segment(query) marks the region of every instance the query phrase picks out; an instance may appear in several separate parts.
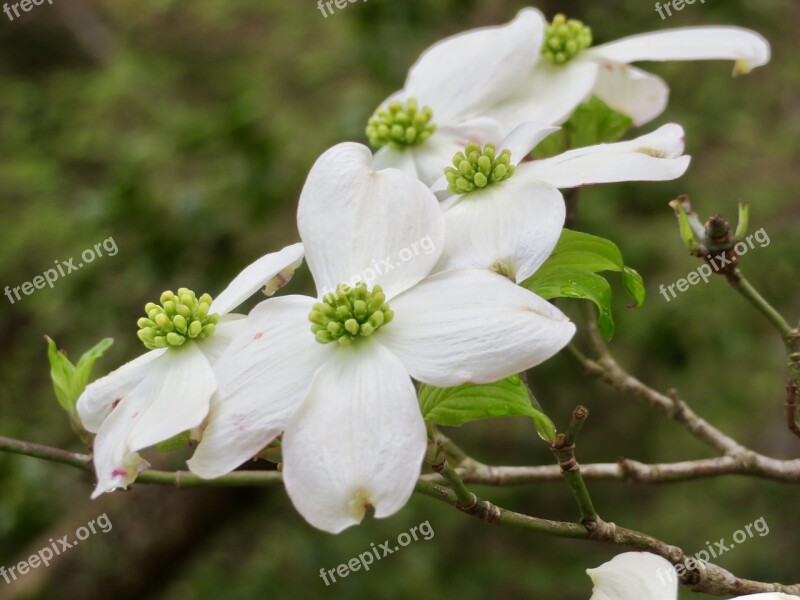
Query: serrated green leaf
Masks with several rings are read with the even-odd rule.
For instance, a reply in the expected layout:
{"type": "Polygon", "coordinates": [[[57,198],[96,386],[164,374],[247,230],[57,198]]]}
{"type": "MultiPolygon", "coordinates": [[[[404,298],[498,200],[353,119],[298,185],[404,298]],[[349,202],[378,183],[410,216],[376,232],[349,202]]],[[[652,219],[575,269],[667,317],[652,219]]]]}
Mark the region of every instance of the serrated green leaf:
{"type": "Polygon", "coordinates": [[[542,141],[533,152],[533,157],[539,159],[551,157],[569,150],[600,144],[617,142],[632,128],[633,122],[629,116],[614,110],[597,97],[592,97],[589,101],[578,106],[575,111],[559,131],[552,134],[542,141]]]}
{"type": "Polygon", "coordinates": [[[419,398],[422,414],[426,421],[440,425],[459,426],[472,421],[504,416],[526,416],[532,418],[539,434],[549,441],[554,441],[556,433],[553,423],[543,412],[534,408],[526,387],[517,375],[491,384],[466,384],[451,388],[440,388],[424,384],[420,385],[419,398]]]}
{"type": "Polygon", "coordinates": [[[609,240],[588,234],[564,229],[555,249],[551,255],[533,276],[524,281],[522,285],[546,299],[562,297],[584,299],[594,302],[598,309],[598,327],[602,334],[609,339],[613,336],[615,327],[612,312],[612,291],[606,279],[596,273],[607,271],[621,272],[625,291],[634,301],[631,307],[638,307],[645,301],[646,293],[642,277],[633,269],[625,265],[622,255],[617,246],[609,240]]]}

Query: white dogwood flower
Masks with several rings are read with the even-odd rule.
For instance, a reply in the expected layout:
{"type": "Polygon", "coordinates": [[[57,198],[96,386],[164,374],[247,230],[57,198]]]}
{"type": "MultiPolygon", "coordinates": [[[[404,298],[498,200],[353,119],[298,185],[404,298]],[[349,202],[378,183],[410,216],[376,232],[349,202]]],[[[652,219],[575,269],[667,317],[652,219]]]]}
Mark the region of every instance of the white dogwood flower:
{"type": "MultiPolygon", "coordinates": [[[[529,120],[557,125],[567,120],[577,106],[593,95],[597,96],[612,108],[631,117],[636,125],[644,124],[660,115],[667,106],[669,87],[662,79],[629,64],[641,61],[699,60],[735,60],[734,75],[744,74],[770,61],[770,44],[758,33],[743,28],[726,26],[690,27],[633,35],[616,41],[592,47],[592,31],[578,20],[569,20],[559,14],[547,26],[541,50],[541,59],[534,69],[521,68],[517,85],[511,88],[512,94],[485,116],[498,121],[507,130],[529,120]]],[[[521,46],[518,51],[528,51],[521,46]]]]}
{"type": "Polygon", "coordinates": [[[201,441],[188,466],[205,479],[223,475],[255,455],[282,431],[283,473],[287,492],[302,517],[319,529],[335,533],[362,521],[367,506],[374,506],[376,518],[389,517],[404,505],[414,488],[427,446],[426,430],[412,380],[445,387],[498,380],[541,363],[565,346],[574,333],[574,325],[555,307],[499,275],[483,270],[452,271],[429,277],[444,244],[444,217],[432,192],[423,183],[395,169],[372,170],[372,155],[365,146],[349,143],[334,146],[317,160],[302,191],[297,223],[317,290],[334,290],[318,297],[290,296],[263,301],[250,313],[244,328],[213,368],[220,384],[201,441]],[[392,268],[381,269],[373,282],[352,281],[379,262],[392,268]],[[434,251],[403,259],[423,239],[430,241],[434,251]]]}
{"type": "Polygon", "coordinates": [[[427,49],[410,69],[403,89],[389,97],[370,119],[366,130],[371,145],[377,148],[374,168],[396,167],[430,185],[438,178],[440,166],[468,143],[496,144],[524,122],[560,124],[567,120],[577,107],[594,95],[614,109],[631,117],[638,127],[661,115],[667,104],[670,89],[661,78],[629,65],[637,61],[700,60],[734,60],[734,74],[743,74],[770,61],[770,45],[756,32],[737,27],[690,27],[635,35],[592,48],[592,31],[581,22],[558,15],[548,24],[539,10],[526,7],[508,24],[468,31],[441,41],[427,49]]]}
{"type": "MultiPolygon", "coordinates": [[[[678,580],[676,571],[670,562],[659,556],[645,552],[629,552],[618,555],[598,568],[586,570],[594,585],[591,600],[678,600],[678,580]]],[[[738,600],[746,598],[754,600],[800,600],[798,596],[772,592],[737,597],[731,600],[738,600]]]]}
{"type": "Polygon", "coordinates": [[[270,293],[285,284],[303,260],[303,244],[296,244],[263,257],[243,270],[215,300],[205,293],[198,298],[191,290],[182,287],[177,293],[163,292],[159,304],[149,303],[145,306],[146,317],[139,319],[139,337],[150,351],[89,385],[78,400],[77,410],[84,427],[96,435],[93,448],[94,462],[98,482],[92,497],[129,485],[149,464],[137,452],[199,426],[208,414],[210,399],[218,387],[211,367],[230,342],[242,329],[245,322],[243,315],[229,313],[264,285],[270,293]]]}
{"type": "Polygon", "coordinates": [[[660,181],[676,179],[685,173],[691,158],[684,155],[684,131],[679,125],[668,124],[653,132],[630,141],[592,146],[570,151],[548,159],[521,162],[539,142],[553,132],[554,128],[530,122],[517,128],[498,148],[471,146],[454,158],[453,165],[433,187],[434,191],[447,198],[443,201],[447,232],[445,248],[437,269],[489,268],[519,283],[531,276],[548,257],[558,241],[565,219],[565,203],[558,188],[571,188],[594,184],[630,181],[660,181]]]}
{"type": "Polygon", "coordinates": [[[417,177],[430,186],[438,177],[442,164],[446,164],[456,152],[470,142],[497,142],[510,132],[489,118],[491,110],[509,97],[510,92],[518,87],[521,74],[534,72],[544,38],[545,21],[540,12],[532,9],[525,9],[511,22],[503,26],[482,28],[445,39],[426,50],[410,70],[403,89],[385,101],[368,122],[367,135],[372,146],[378,148],[374,160],[375,170],[394,167],[417,177]]]}

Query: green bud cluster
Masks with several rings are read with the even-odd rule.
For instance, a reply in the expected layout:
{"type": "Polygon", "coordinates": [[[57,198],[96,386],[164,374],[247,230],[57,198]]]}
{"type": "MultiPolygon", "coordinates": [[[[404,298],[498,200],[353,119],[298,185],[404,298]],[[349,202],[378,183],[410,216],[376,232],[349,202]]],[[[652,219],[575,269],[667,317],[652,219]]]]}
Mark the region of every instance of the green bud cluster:
{"type": "Polygon", "coordinates": [[[368,337],[393,319],[394,314],[385,302],[386,298],[380,286],[375,286],[370,292],[362,281],[353,288],[341,283],[335,291],[326,294],[321,302],[315,304],[309,315],[309,320],[312,324],[311,329],[320,344],[336,342],[342,345],[349,345],[359,336],[368,337]]]}
{"type": "Polygon", "coordinates": [[[425,107],[420,110],[417,101],[411,97],[404,107],[402,102],[398,101],[391,102],[388,107],[380,109],[369,119],[366,134],[372,146],[378,148],[387,145],[399,151],[409,146],[424,144],[436,130],[436,126],[431,123],[433,112],[429,107],[425,107]]]}
{"type": "Polygon", "coordinates": [[[446,167],[444,172],[448,182],[448,190],[454,194],[464,194],[510,178],[515,173],[515,166],[511,164],[511,152],[506,149],[497,156],[495,146],[488,144],[482,150],[479,144],[471,143],[466,146],[464,152],[457,153],[453,159],[453,167],[446,167]]]}
{"type": "Polygon", "coordinates": [[[151,302],[144,307],[147,316],[138,320],[138,336],[147,348],[152,349],[181,346],[189,339],[203,339],[213,334],[219,318],[217,314],[208,314],[212,301],[210,294],[204,294],[198,299],[193,291],[181,287],[176,294],[171,291],[166,291],[160,295],[160,306],[151,302]]]}
{"type": "Polygon", "coordinates": [[[560,65],[566,63],[591,46],[593,38],[591,29],[578,20],[572,19],[567,20],[566,15],[559,14],[554,17],[552,22],[547,25],[544,44],[542,48],[542,54],[555,64],[560,65]]]}

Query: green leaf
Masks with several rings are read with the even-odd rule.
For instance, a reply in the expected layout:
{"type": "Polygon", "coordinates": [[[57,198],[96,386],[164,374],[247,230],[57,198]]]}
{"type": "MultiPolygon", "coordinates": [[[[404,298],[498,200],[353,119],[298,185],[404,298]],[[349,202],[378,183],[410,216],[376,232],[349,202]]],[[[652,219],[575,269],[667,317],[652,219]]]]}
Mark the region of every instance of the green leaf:
{"type": "Polygon", "coordinates": [[[63,351],[59,351],[54,340],[45,335],[48,346],[48,357],[54,389],[58,401],[62,408],[73,417],[77,416],[76,406],[78,399],[85,389],[93,366],[96,360],[104,355],[113,342],[111,338],[104,339],[87,352],[83,354],[78,363],[77,367],[71,363],[63,351]]]}
{"type": "Polygon", "coordinates": [[[635,270],[625,265],[622,255],[617,246],[609,240],[588,234],[564,229],[553,253],[534,275],[523,282],[523,286],[546,299],[550,299],[562,297],[584,299],[594,302],[598,309],[598,327],[602,334],[609,339],[613,336],[615,328],[611,307],[612,295],[611,288],[605,278],[596,274],[605,271],[621,272],[624,288],[633,301],[632,307],[639,307],[645,300],[646,294],[643,279],[635,270]]]}
{"type": "Polygon", "coordinates": [[[83,392],[88,382],[91,371],[96,361],[104,355],[113,344],[113,338],[105,338],[82,355],[77,364],[75,370],[74,391],[79,397],[83,392]]]}
{"type": "Polygon", "coordinates": [[[614,336],[615,326],[611,309],[612,295],[611,286],[605,278],[592,272],[563,269],[545,277],[527,281],[523,284],[545,300],[556,298],[570,298],[591,300],[597,306],[598,312],[597,325],[600,332],[608,339],[614,336]]]}
{"type": "Polygon", "coordinates": [[[57,350],[56,342],[47,336],[45,336],[48,346],[48,358],[50,365],[50,373],[54,388],[55,394],[59,403],[65,411],[72,415],[76,415],[74,402],[72,400],[72,382],[75,376],[75,368],[63,352],[57,350]]]}
{"type": "Polygon", "coordinates": [[[634,121],[628,116],[614,110],[597,97],[593,97],[587,102],[579,105],[568,121],[563,125],[561,129],[544,140],[533,152],[533,156],[538,159],[551,157],[569,150],[598,144],[618,142],[631,128],[634,121]]]}
{"type": "Polygon", "coordinates": [[[159,443],[155,446],[156,450],[166,453],[175,451],[189,446],[191,442],[190,431],[185,431],[169,439],[159,443]]]}
{"type": "Polygon", "coordinates": [[[420,385],[419,398],[422,414],[426,421],[437,424],[451,426],[459,426],[471,421],[504,416],[522,415],[532,418],[540,436],[551,442],[555,440],[556,431],[552,422],[543,412],[532,405],[532,399],[526,387],[518,376],[513,376],[491,384],[466,384],[451,388],[440,388],[424,384],[420,385]]]}

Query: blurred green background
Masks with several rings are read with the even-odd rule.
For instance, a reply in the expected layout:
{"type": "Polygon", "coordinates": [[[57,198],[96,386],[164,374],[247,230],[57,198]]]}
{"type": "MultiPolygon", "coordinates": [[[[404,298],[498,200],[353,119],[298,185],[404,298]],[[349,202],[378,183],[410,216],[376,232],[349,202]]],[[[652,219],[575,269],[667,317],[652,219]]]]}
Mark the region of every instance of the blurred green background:
{"type": "MultiPolygon", "coordinates": [[[[325,19],[312,0],[192,0],[54,0],[11,22],[0,14],[0,286],[14,286],[112,236],[120,250],[13,304],[3,297],[0,324],[1,435],[81,450],[52,394],[42,335],[49,334],[74,358],[103,336],[117,341],[95,373],[108,371],[144,351],[134,333],[142,305],[164,289],[185,286],[216,294],[246,263],[297,240],[293,211],[306,173],[319,153],[341,140],[362,140],[366,119],[381,100],[401,86],[407,69],[424,48],[444,36],[472,27],[508,21],[526,2],[507,0],[375,0],[353,4],[325,19]]],[[[800,311],[800,287],[796,278],[800,141],[800,70],[797,62],[800,4],[793,0],[718,0],[690,6],[663,22],[648,1],[539,1],[548,16],[564,10],[592,25],[598,43],[645,30],[687,25],[735,24],[759,30],[773,42],[773,61],[747,77],[731,80],[728,62],[644,64],[669,81],[673,94],[669,110],[645,131],[672,120],[685,126],[693,167],[681,181],[659,184],[626,184],[583,190],[578,228],[617,240],[629,263],[643,273],[651,296],[643,308],[629,312],[617,286],[618,331],[612,347],[626,367],[658,388],[677,387],[700,414],[759,451],[782,457],[796,456],[799,448],[782,421],[784,352],[776,333],[719,278],[666,302],[656,291],[699,266],[681,247],[668,200],[688,192],[702,216],[720,212],[734,219],[738,199],[752,202],[752,229],[765,228],[772,244],[747,254],[742,270],[793,321],[800,311]]],[[[297,515],[282,490],[172,490],[141,486],[91,502],[92,478],[68,467],[0,453],[0,565],[11,565],[105,512],[115,526],[10,585],[0,580],[0,598],[248,599],[272,596],[350,598],[545,598],[588,600],[592,586],[584,571],[609,559],[619,550],[586,542],[553,539],[482,524],[428,498],[414,497],[400,514],[331,536],[314,530],[297,515]],[[335,566],[427,520],[436,534],[326,588],[318,572],[335,566]]],[[[590,483],[603,518],[650,533],[693,553],[763,516],[771,531],[728,552],[718,562],[744,578],[791,583],[800,580],[797,489],[784,485],[733,477],[654,488],[615,483],[590,483]]],[[[564,353],[531,373],[536,395],[561,427],[579,402],[593,411],[578,451],[581,462],[608,462],[622,456],[655,463],[710,456],[709,451],[674,424],[583,377],[564,353]]],[[[507,418],[473,424],[448,432],[476,458],[490,464],[550,464],[553,458],[525,419],[507,418]]],[[[500,505],[555,519],[578,518],[566,485],[556,482],[511,489],[476,490],[500,505]]],[[[162,455],[155,464],[178,469],[184,455],[162,455]]],[[[310,280],[303,270],[288,291],[309,290],[310,280]]]]}

